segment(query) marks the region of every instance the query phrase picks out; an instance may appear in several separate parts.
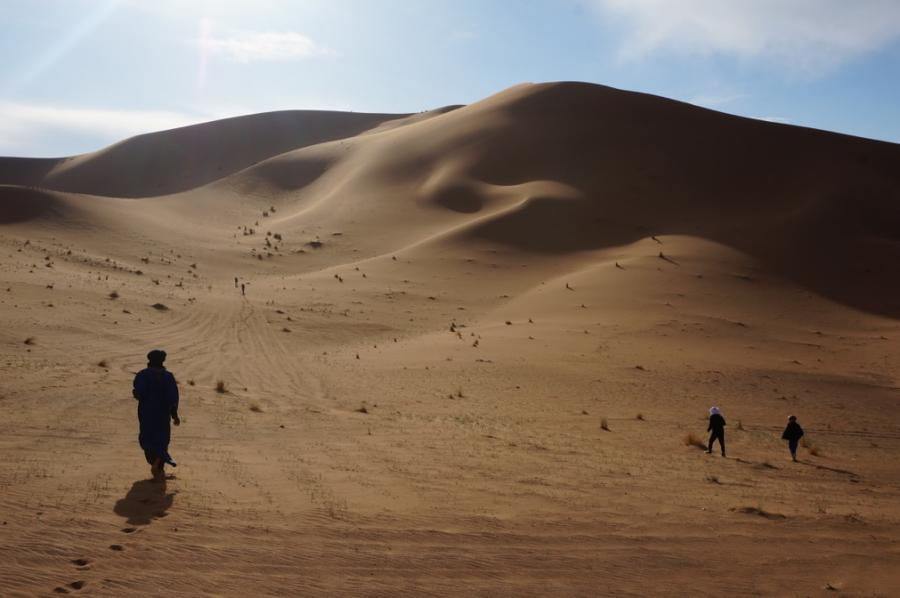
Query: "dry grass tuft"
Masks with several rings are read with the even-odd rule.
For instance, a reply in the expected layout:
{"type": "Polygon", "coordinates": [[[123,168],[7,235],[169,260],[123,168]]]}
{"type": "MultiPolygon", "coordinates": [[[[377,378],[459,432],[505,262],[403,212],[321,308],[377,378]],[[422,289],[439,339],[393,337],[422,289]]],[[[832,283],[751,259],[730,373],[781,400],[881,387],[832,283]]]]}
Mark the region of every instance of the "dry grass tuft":
{"type": "Polygon", "coordinates": [[[600,422],[600,426],[602,430],[606,431],[610,431],[608,421],[606,417],[602,417],[600,422]]]}
{"type": "Polygon", "coordinates": [[[705,450],[708,448],[701,438],[692,432],[685,434],[683,439],[683,443],[687,446],[693,446],[705,450]]]}
{"type": "Polygon", "coordinates": [[[215,389],[217,393],[223,394],[227,392],[226,385],[224,381],[220,380],[216,383],[215,389]]]}
{"type": "Polygon", "coordinates": [[[24,344],[29,345],[34,345],[36,340],[35,337],[29,337],[24,340],[24,344]]]}
{"type": "Polygon", "coordinates": [[[106,360],[102,360],[97,363],[97,366],[102,368],[106,368],[108,367],[108,363],[106,360]]]}
{"type": "Polygon", "coordinates": [[[363,405],[353,411],[364,414],[368,414],[369,412],[365,405],[363,405]]]}
{"type": "Polygon", "coordinates": [[[170,309],[165,305],[161,303],[156,303],[150,306],[159,311],[166,311],[170,309]]]}
{"type": "Polygon", "coordinates": [[[115,290],[114,290],[109,293],[109,298],[114,300],[120,297],[120,294],[115,290]]]}
{"type": "Polygon", "coordinates": [[[808,453],[813,456],[822,456],[821,449],[808,437],[804,436],[800,443],[802,447],[807,449],[808,453]]]}
{"type": "Polygon", "coordinates": [[[645,418],[642,413],[638,413],[636,416],[636,419],[640,421],[645,421],[645,418]]]}
{"type": "Polygon", "coordinates": [[[249,406],[250,411],[257,413],[262,413],[263,411],[261,407],[258,404],[254,403],[249,406]]]}

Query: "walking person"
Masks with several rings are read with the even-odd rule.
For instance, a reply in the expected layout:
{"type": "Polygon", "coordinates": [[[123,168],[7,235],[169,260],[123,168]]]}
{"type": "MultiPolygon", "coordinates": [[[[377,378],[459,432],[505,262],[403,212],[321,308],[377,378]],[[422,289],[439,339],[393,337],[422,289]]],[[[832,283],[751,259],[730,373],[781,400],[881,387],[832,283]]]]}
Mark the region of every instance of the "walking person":
{"type": "Polygon", "coordinates": [[[239,280],[237,276],[236,278],[235,276],[234,281],[235,288],[238,288],[238,282],[239,280]]]}
{"type": "Polygon", "coordinates": [[[242,295],[243,297],[245,294],[245,284],[241,282],[240,287],[242,295]]]}
{"type": "Polygon", "coordinates": [[[783,433],[781,438],[788,441],[788,444],[791,455],[794,462],[798,461],[796,454],[799,441],[803,437],[804,433],[803,429],[797,422],[796,416],[790,415],[788,419],[788,423],[783,433]]]}
{"type": "Polygon", "coordinates": [[[151,466],[151,472],[154,481],[165,481],[164,464],[176,465],[168,451],[170,439],[170,422],[177,426],[181,424],[178,412],[179,395],[176,379],[163,365],[167,354],[160,350],[154,350],[147,354],[148,362],[147,367],[136,374],[133,383],[133,396],[138,401],[139,443],[144,452],[146,460],[151,466]]]}
{"type": "Polygon", "coordinates": [[[709,409],[710,414],[709,419],[708,431],[711,433],[709,439],[707,453],[711,454],[715,439],[719,441],[722,456],[726,457],[725,442],[725,438],[724,429],[727,424],[718,407],[714,406],[709,409]]]}

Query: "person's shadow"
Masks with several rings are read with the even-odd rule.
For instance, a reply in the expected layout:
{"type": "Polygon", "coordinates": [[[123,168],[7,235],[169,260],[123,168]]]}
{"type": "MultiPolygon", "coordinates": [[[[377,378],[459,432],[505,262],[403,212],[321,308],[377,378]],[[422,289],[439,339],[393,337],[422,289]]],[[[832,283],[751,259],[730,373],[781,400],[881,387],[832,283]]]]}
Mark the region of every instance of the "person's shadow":
{"type": "Polygon", "coordinates": [[[113,509],[115,513],[127,519],[128,524],[135,525],[148,525],[154,519],[166,516],[174,501],[174,493],[166,493],[166,481],[156,482],[149,480],[140,480],[133,483],[131,488],[125,496],[117,501],[113,509]]]}

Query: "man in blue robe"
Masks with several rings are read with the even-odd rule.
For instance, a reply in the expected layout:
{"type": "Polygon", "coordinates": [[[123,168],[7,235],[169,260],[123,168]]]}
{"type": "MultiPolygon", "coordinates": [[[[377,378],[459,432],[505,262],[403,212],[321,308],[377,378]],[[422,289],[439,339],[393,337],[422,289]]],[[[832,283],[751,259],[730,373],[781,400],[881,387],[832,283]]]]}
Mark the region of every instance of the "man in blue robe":
{"type": "Polygon", "coordinates": [[[138,400],[139,440],[140,446],[144,451],[146,460],[151,466],[151,472],[155,481],[161,481],[165,479],[164,467],[166,463],[176,466],[168,451],[170,439],[170,420],[177,426],[181,424],[177,411],[179,400],[179,394],[175,378],[163,365],[167,354],[160,350],[153,350],[148,355],[148,366],[135,375],[133,386],[133,397],[138,400]]]}

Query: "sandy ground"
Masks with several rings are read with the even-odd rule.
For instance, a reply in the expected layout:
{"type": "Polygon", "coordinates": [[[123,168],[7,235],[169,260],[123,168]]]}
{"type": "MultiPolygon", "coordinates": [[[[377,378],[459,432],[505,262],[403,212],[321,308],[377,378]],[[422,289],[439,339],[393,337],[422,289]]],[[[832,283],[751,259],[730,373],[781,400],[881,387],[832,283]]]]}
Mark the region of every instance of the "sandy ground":
{"type": "Polygon", "coordinates": [[[56,161],[0,160],[0,455],[0,595],[263,595],[704,596],[708,595],[893,596],[900,587],[900,290],[900,147],[723,115],[656,98],[585,85],[519,86],[468,107],[404,116],[277,113],[229,121],[222,138],[216,123],[137,138],[90,155],[56,161]],[[151,348],[165,349],[181,390],[182,426],[173,429],[172,452],[179,465],[164,484],[152,483],[139,446],[131,381],[151,348]],[[704,441],[708,407],[720,405],[727,420],[727,459],[688,444],[689,434],[704,441]],[[809,441],[794,464],[780,436],[788,414],[797,414],[809,441]],[[193,168],[140,168],[174,148],[195,155],[193,168]]]}

